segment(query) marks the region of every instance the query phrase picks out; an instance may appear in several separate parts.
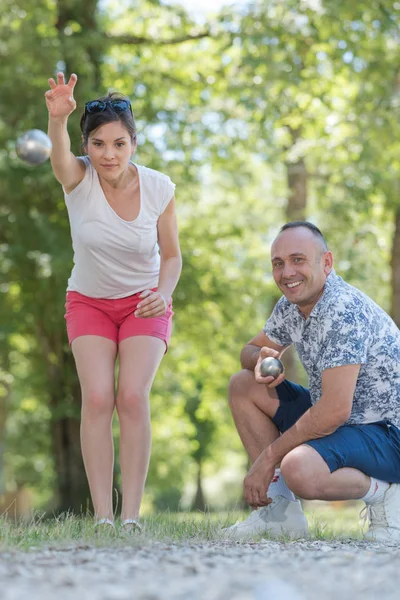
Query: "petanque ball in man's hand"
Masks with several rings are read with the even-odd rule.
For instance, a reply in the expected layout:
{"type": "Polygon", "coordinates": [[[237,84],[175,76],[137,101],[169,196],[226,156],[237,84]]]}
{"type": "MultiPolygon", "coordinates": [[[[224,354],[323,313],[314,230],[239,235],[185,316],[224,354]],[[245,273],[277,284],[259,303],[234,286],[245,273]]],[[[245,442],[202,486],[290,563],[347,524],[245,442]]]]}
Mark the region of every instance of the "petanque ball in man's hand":
{"type": "Polygon", "coordinates": [[[16,152],[19,158],[26,163],[32,165],[38,165],[46,161],[50,156],[52,148],[52,144],[50,139],[46,133],[38,129],[33,129],[24,133],[17,139],[16,146],[16,152]]]}
{"type": "Polygon", "coordinates": [[[278,358],[268,357],[263,359],[260,365],[260,372],[263,377],[271,376],[275,379],[283,372],[284,368],[283,364],[278,358]]]}

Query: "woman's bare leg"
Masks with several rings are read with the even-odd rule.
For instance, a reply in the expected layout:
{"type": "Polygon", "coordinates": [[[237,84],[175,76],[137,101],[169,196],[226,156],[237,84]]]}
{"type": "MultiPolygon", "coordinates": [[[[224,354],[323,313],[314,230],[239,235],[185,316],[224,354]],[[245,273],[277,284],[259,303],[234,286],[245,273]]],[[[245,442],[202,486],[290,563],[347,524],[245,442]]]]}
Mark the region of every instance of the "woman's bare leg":
{"type": "Polygon", "coordinates": [[[112,498],[114,451],[112,433],[112,419],[115,403],[115,365],[117,346],[113,341],[99,336],[87,335],[76,338],[72,343],[72,350],[75,360],[82,393],[81,430],[81,441],[82,453],[96,518],[106,518],[113,519],[112,498]]]}
{"type": "Polygon", "coordinates": [[[125,339],[119,344],[120,364],[116,405],[120,423],[120,462],[122,477],[122,506],[121,519],[138,518],[149,464],[151,448],[151,430],[149,396],[151,387],[157,370],[165,352],[165,343],[160,339],[148,336],[138,336],[125,339]]]}

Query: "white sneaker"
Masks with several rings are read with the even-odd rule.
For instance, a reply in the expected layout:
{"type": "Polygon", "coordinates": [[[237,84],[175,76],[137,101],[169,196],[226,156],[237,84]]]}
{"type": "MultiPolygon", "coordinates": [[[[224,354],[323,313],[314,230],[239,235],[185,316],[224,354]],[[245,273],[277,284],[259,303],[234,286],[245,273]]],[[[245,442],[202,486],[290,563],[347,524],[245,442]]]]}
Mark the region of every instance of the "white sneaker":
{"type": "Polygon", "coordinates": [[[289,536],[292,538],[308,537],[308,525],[299,500],[294,501],[290,501],[282,496],[276,496],[270,505],[258,509],[251,512],[249,516],[244,522],[238,523],[223,530],[226,535],[231,539],[248,539],[265,534],[273,536],[289,536]]]}
{"type": "Polygon", "coordinates": [[[367,504],[364,509],[369,520],[369,527],[365,536],[366,540],[377,541],[400,542],[400,484],[391,484],[386,492],[382,501],[376,504],[367,504]]]}

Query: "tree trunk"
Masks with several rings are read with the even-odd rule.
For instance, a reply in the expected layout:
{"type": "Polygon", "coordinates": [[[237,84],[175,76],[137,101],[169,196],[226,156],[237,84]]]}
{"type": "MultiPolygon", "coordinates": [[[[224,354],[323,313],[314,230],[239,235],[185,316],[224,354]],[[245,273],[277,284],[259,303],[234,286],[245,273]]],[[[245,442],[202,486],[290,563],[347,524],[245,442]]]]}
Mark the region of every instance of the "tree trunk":
{"type": "MultiPolygon", "coordinates": [[[[57,512],[71,512],[75,514],[83,514],[92,509],[90,494],[81,452],[80,433],[80,418],[74,415],[56,416],[59,408],[66,402],[64,396],[56,397],[52,396],[51,401],[54,417],[52,421],[51,434],[56,476],[57,512]]],[[[69,410],[67,412],[80,413],[80,391],[78,383],[73,391],[73,411],[69,410]]]]}
{"type": "Polygon", "coordinates": [[[195,496],[192,505],[192,510],[198,511],[205,512],[206,508],[205,500],[203,491],[202,482],[202,462],[198,463],[197,482],[197,487],[195,496]]]}
{"type": "Polygon", "coordinates": [[[6,340],[3,344],[4,357],[1,364],[0,373],[2,376],[0,383],[0,498],[5,492],[5,483],[4,462],[5,440],[6,428],[7,410],[11,393],[11,386],[9,378],[8,380],[10,366],[9,361],[9,350],[7,342],[6,340]]]}
{"type": "Polygon", "coordinates": [[[393,237],[392,249],[391,268],[392,297],[391,306],[391,316],[399,328],[400,326],[400,207],[397,207],[394,217],[395,227],[393,237]]]}
{"type": "MultiPolygon", "coordinates": [[[[80,435],[80,418],[81,392],[72,353],[65,351],[60,340],[64,335],[64,322],[60,322],[60,330],[54,335],[49,335],[44,328],[39,326],[44,351],[48,358],[54,353],[58,358],[58,366],[48,361],[48,370],[50,405],[52,413],[51,434],[56,481],[57,512],[71,512],[78,514],[92,509],[89,490],[81,452],[80,435]]],[[[56,24],[67,78],[80,64],[78,73],[82,79],[77,90],[78,95],[83,94],[85,89],[97,89],[101,87],[100,65],[102,58],[101,48],[94,48],[95,44],[99,45],[102,36],[97,29],[96,15],[97,11],[97,0],[60,0],[57,4],[57,17],[56,24]],[[67,26],[73,22],[78,22],[81,27],[81,40],[85,40],[85,44],[80,43],[78,53],[76,45],[66,33],[67,26]],[[82,61],[82,57],[86,55],[90,59],[82,61]]]]}
{"type": "Polygon", "coordinates": [[[307,203],[307,173],[304,160],[305,159],[301,158],[295,163],[287,163],[287,178],[289,190],[288,205],[287,203],[286,215],[289,221],[304,220],[305,218],[307,203]]]}
{"type": "MultiPolygon", "coordinates": [[[[41,347],[46,366],[47,382],[51,416],[50,431],[56,480],[55,490],[56,512],[69,512],[80,514],[90,508],[90,494],[81,454],[80,433],[81,392],[74,361],[70,348],[65,345],[65,337],[64,324],[60,323],[60,331],[46,331],[46,324],[37,317],[37,326],[36,335],[41,347]]],[[[54,298],[46,298],[47,302],[55,302],[54,298]]]]}
{"type": "Polygon", "coordinates": [[[1,381],[1,386],[2,388],[0,398],[0,497],[5,491],[5,485],[4,462],[5,441],[6,425],[6,421],[8,400],[10,395],[10,385],[5,381],[1,381]]]}
{"type": "MultiPolygon", "coordinates": [[[[305,220],[307,200],[307,174],[304,159],[300,158],[296,163],[286,163],[287,169],[287,178],[289,190],[288,200],[286,212],[287,221],[305,220]]],[[[298,381],[298,369],[296,363],[296,352],[293,345],[284,353],[283,358],[287,379],[293,381],[298,381]]]]}

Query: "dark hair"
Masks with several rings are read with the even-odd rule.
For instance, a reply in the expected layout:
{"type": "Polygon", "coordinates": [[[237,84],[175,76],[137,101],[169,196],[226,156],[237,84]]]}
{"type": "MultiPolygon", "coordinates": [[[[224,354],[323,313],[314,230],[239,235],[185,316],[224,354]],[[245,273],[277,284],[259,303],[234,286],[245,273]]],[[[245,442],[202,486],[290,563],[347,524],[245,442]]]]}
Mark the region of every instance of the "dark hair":
{"type": "MultiPolygon", "coordinates": [[[[90,113],[85,110],[80,121],[80,126],[83,138],[83,144],[87,144],[90,133],[99,127],[107,123],[120,121],[124,125],[130,136],[132,141],[134,141],[137,133],[136,126],[131,110],[127,110],[123,112],[117,112],[113,110],[111,106],[108,103],[103,111],[94,113],[90,113]]],[[[95,99],[99,101],[107,101],[115,99],[121,99],[129,101],[127,97],[117,92],[112,92],[107,95],[95,99]]]]}
{"type": "Polygon", "coordinates": [[[322,244],[325,251],[327,251],[328,247],[325,239],[322,233],[318,227],[311,223],[307,221],[294,221],[287,223],[280,228],[279,234],[286,230],[299,227],[304,227],[308,229],[317,237],[318,237],[322,244]]]}

